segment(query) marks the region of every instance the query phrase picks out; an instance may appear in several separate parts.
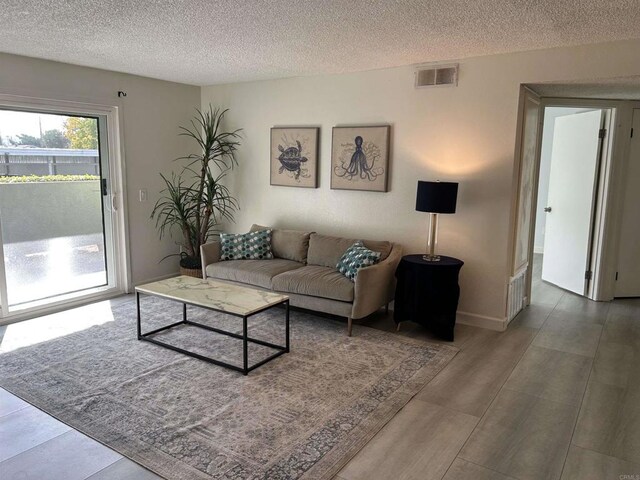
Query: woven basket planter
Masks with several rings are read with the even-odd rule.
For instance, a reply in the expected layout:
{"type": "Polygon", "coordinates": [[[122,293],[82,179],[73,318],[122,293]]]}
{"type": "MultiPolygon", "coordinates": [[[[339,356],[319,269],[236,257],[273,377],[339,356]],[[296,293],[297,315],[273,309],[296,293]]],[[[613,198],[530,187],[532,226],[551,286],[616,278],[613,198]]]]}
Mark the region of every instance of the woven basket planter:
{"type": "Polygon", "coordinates": [[[183,275],[194,277],[202,279],[203,278],[203,274],[202,269],[190,269],[188,268],[180,267],[180,274],[183,275]]]}

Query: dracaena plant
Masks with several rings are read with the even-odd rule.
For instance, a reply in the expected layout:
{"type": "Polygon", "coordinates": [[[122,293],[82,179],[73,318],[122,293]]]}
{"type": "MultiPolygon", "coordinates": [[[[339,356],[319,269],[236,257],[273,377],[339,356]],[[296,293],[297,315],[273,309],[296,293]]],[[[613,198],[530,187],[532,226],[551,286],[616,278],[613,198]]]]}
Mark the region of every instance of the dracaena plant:
{"type": "Polygon", "coordinates": [[[222,126],[224,116],[228,110],[213,109],[210,105],[208,110],[202,111],[198,110],[189,127],[180,127],[181,135],[193,139],[197,144],[198,152],[176,159],[187,162],[179,174],[173,173],[168,177],[161,174],[165,186],[152,211],[151,218],[156,220],[156,225],[161,239],[166,235],[180,234],[181,253],[180,266],[187,268],[201,268],[200,255],[200,246],[206,243],[224,221],[233,221],[238,203],[223,182],[224,178],[237,164],[235,153],[240,144],[240,129],[232,131],[225,131],[222,126]]]}

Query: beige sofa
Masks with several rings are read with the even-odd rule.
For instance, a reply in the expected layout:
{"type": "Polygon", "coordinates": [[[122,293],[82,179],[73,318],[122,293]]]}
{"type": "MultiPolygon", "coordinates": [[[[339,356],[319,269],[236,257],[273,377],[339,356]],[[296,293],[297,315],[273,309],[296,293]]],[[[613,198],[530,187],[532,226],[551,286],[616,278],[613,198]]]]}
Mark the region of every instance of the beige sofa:
{"type": "MultiPolygon", "coordinates": [[[[402,255],[401,246],[385,241],[363,241],[366,248],[382,253],[379,264],[361,269],[354,283],[336,270],[336,265],[344,253],[356,240],[293,230],[272,229],[272,247],[274,258],[269,260],[242,260],[220,261],[220,243],[215,241],[202,246],[201,253],[204,277],[283,293],[290,297],[290,305],[346,317],[348,321],[348,335],[352,335],[352,319],[360,319],[389,304],[393,300],[395,289],[395,271],[402,255]]],[[[267,228],[255,224],[250,230],[255,231],[267,228]]]]}

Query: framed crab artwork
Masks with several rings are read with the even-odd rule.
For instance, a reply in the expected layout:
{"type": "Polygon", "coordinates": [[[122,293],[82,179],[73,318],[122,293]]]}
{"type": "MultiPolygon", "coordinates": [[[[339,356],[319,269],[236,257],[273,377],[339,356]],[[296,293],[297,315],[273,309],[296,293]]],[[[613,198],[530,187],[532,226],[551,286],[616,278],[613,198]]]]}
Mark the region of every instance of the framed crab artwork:
{"type": "Polygon", "coordinates": [[[388,192],[389,147],[390,143],[390,125],[381,126],[343,127],[334,127],[332,138],[331,173],[331,189],[339,189],[384,192],[388,192]]]}
{"type": "Polygon", "coordinates": [[[271,131],[270,156],[270,184],[276,186],[287,186],[311,188],[317,188],[318,184],[317,166],[318,162],[319,127],[272,127],[271,131]]]}

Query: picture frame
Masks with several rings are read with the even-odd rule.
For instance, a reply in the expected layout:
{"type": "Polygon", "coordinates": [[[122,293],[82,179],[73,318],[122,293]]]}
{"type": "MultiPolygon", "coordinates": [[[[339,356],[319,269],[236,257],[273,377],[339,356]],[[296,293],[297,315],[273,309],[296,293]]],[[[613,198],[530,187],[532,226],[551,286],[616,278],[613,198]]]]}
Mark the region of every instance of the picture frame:
{"type": "Polygon", "coordinates": [[[353,190],[383,192],[388,192],[388,177],[390,149],[390,125],[380,125],[378,126],[345,126],[333,127],[332,136],[331,171],[331,189],[340,190],[353,190]]]}
{"type": "Polygon", "coordinates": [[[270,134],[270,185],[307,188],[318,188],[319,127],[272,127],[270,134]]]}

